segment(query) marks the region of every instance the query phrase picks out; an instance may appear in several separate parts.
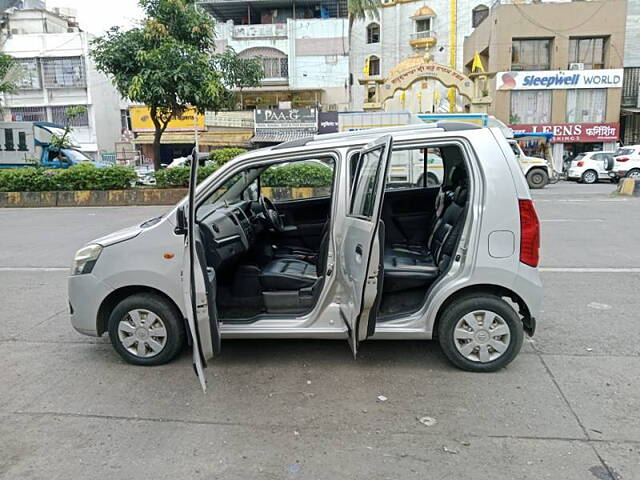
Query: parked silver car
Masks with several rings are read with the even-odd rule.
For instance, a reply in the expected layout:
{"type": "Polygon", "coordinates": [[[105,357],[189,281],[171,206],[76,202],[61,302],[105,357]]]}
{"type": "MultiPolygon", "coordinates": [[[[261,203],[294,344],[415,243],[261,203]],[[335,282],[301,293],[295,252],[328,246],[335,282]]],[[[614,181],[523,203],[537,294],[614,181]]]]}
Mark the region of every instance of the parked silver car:
{"type": "MultiPolygon", "coordinates": [[[[526,182],[508,142],[500,131],[464,124],[443,123],[317,136],[243,154],[216,171],[166,215],[94,241],[76,253],[69,285],[72,325],[81,333],[96,336],[108,332],[115,350],[130,364],[155,365],[172,360],[190,338],[195,368],[204,386],[203,367],[221,351],[221,338],[302,338],[347,339],[355,355],[361,342],[368,339],[437,339],[450,362],[463,369],[480,372],[497,370],[513,360],[521,348],[524,332],[533,335],[542,298],[542,287],[538,272],[539,224],[526,182]],[[436,155],[442,159],[443,179],[439,185],[395,185],[389,182],[389,164],[408,149],[436,155]]],[[[425,158],[423,175],[428,175],[429,163],[425,158]]]]}

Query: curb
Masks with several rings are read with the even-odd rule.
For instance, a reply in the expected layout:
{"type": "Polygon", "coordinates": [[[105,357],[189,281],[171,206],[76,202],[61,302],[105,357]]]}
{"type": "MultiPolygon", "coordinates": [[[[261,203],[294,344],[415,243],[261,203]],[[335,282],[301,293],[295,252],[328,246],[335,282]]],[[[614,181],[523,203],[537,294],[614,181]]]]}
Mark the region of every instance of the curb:
{"type": "Polygon", "coordinates": [[[51,207],[89,207],[112,206],[140,206],[163,205],[173,205],[186,196],[187,192],[186,188],[162,189],[146,189],[100,191],[95,190],[85,191],[24,192],[0,192],[0,208],[28,208],[51,207]]]}
{"type": "Polygon", "coordinates": [[[633,178],[623,178],[619,183],[616,192],[618,195],[629,196],[633,196],[637,197],[640,196],[640,181],[633,178]]]}

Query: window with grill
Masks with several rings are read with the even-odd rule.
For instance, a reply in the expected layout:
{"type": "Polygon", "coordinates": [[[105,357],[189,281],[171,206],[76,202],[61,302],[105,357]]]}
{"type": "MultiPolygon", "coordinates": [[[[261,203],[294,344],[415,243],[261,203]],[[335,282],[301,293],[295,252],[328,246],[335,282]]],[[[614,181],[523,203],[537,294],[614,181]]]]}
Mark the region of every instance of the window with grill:
{"type": "Polygon", "coordinates": [[[576,89],[567,91],[567,123],[596,123],[605,121],[606,111],[606,101],[607,93],[606,89],[576,89]]]}
{"type": "Polygon", "coordinates": [[[379,24],[375,23],[374,23],[367,25],[367,44],[372,44],[379,43],[380,41],[380,28],[379,24]]]}
{"type": "Polygon", "coordinates": [[[44,107],[20,107],[16,108],[12,108],[10,109],[12,121],[40,122],[47,120],[46,111],[44,107]]]}
{"type": "Polygon", "coordinates": [[[80,127],[84,127],[89,126],[88,113],[86,109],[84,113],[71,119],[67,116],[67,109],[72,106],[57,106],[55,107],[51,107],[52,118],[52,122],[58,124],[65,126],[80,127]]]}
{"type": "Polygon", "coordinates": [[[86,87],[86,75],[84,61],[82,57],[62,57],[60,58],[43,58],[42,63],[44,75],[44,81],[45,87],[50,88],[86,87]]]}
{"type": "Polygon", "coordinates": [[[18,88],[27,90],[29,89],[34,90],[41,89],[41,82],[39,66],[37,58],[28,58],[24,59],[17,59],[16,62],[19,67],[19,78],[17,82],[18,88]]]}
{"type": "Polygon", "coordinates": [[[569,63],[583,63],[585,69],[603,69],[604,67],[605,37],[592,37],[590,38],[574,38],[570,39],[569,48],[569,63]]]}
{"type": "Polygon", "coordinates": [[[632,107],[640,106],[640,97],[639,93],[640,79],[640,67],[624,67],[624,80],[622,92],[622,105],[625,106],[634,106],[632,107]]]}
{"type": "Polygon", "coordinates": [[[513,40],[512,45],[512,70],[548,70],[550,66],[551,39],[527,39],[525,40],[513,40]]]}
{"type": "Polygon", "coordinates": [[[415,21],[416,31],[418,33],[423,32],[427,32],[431,30],[431,18],[421,18],[423,19],[418,19],[415,21]]]}
{"type": "Polygon", "coordinates": [[[264,73],[264,79],[283,78],[288,78],[288,58],[286,54],[274,48],[264,47],[248,48],[238,54],[240,58],[255,58],[261,62],[264,73]]]}

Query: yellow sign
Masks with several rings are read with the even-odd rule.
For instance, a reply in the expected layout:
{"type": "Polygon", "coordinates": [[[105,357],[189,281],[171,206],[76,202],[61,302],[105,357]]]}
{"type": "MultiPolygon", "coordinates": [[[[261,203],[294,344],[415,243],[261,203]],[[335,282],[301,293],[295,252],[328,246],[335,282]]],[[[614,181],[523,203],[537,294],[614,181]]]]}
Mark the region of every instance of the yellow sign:
{"type": "MultiPolygon", "coordinates": [[[[205,119],[203,115],[196,115],[196,109],[188,109],[180,116],[170,121],[166,131],[193,131],[197,127],[198,130],[205,130],[205,119]],[[197,116],[197,125],[194,117],[197,116]]],[[[140,132],[155,131],[154,125],[151,119],[149,108],[145,106],[131,106],[130,110],[132,129],[135,132],[140,132]]]]}

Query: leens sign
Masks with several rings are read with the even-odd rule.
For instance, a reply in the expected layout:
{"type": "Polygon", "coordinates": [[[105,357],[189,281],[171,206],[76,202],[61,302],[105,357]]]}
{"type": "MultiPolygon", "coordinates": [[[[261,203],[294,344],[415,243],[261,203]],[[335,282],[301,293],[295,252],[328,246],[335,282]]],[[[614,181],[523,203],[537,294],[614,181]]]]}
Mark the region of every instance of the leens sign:
{"type": "Polygon", "coordinates": [[[594,142],[613,142],[618,140],[619,136],[619,123],[581,123],[571,124],[555,123],[553,124],[531,124],[509,125],[512,130],[516,133],[553,133],[552,143],[594,142]]]}
{"type": "Polygon", "coordinates": [[[564,89],[609,88],[621,88],[623,84],[623,69],[602,69],[600,70],[543,71],[522,71],[498,72],[496,76],[496,90],[531,90],[564,89]]]}

